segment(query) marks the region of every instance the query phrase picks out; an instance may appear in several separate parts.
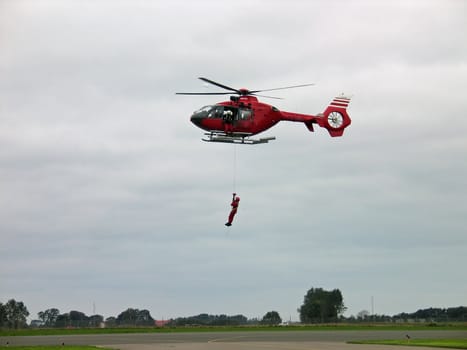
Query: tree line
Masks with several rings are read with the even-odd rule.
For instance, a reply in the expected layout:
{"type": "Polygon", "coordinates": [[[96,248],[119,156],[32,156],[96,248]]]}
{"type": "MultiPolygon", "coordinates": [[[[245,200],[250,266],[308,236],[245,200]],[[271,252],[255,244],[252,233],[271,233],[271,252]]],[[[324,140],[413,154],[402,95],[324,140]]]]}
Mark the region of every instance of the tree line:
{"type": "MultiPolygon", "coordinates": [[[[84,313],[79,311],[71,311],[66,313],[62,313],[56,308],[51,308],[38,313],[38,319],[31,322],[30,326],[35,327],[58,328],[87,328],[85,327],[94,328],[101,327],[104,325],[109,327],[128,326],[155,326],[155,321],[148,310],[142,310],[130,308],[122,312],[116,317],[109,317],[105,321],[103,315],[96,315],[88,316],[84,313]]],[[[23,302],[18,302],[13,299],[4,304],[0,302],[0,328],[6,328],[15,329],[28,327],[27,320],[29,312],[23,302]]]]}
{"type": "MultiPolygon", "coordinates": [[[[435,308],[422,309],[412,313],[401,313],[393,316],[381,315],[372,315],[364,309],[355,316],[346,317],[342,315],[347,309],[344,304],[342,294],[339,289],[328,291],[321,288],[312,288],[307,291],[302,304],[297,310],[299,314],[301,323],[362,322],[408,322],[412,321],[429,322],[444,322],[467,321],[467,307],[435,308]]],[[[148,310],[129,308],[122,312],[116,317],[110,317],[106,319],[101,315],[93,315],[89,316],[79,311],[71,311],[63,314],[56,308],[51,308],[38,313],[38,319],[31,322],[31,327],[64,328],[71,327],[75,328],[84,327],[137,327],[142,326],[151,327],[156,325],[155,321],[148,310]]],[[[258,324],[277,325],[283,323],[278,311],[269,311],[260,319],[249,319],[243,315],[228,316],[224,314],[218,315],[201,314],[194,316],[174,318],[163,323],[168,326],[191,326],[195,325],[214,326],[258,324]]],[[[0,328],[10,328],[14,329],[28,327],[27,320],[29,312],[23,302],[12,299],[4,304],[0,301],[0,328]]]]}
{"type": "Polygon", "coordinates": [[[129,308],[122,312],[116,317],[108,317],[104,322],[104,317],[101,315],[97,315],[87,316],[83,313],[78,311],[71,311],[68,313],[60,314],[59,310],[55,308],[52,308],[38,313],[39,320],[36,320],[36,326],[61,328],[73,327],[74,328],[83,328],[88,327],[93,328],[105,326],[110,327],[133,326],[155,326],[155,321],[148,310],[142,310],[131,308],[129,308]]]}
{"type": "Polygon", "coordinates": [[[442,308],[433,308],[421,309],[413,313],[402,313],[392,316],[397,319],[406,320],[424,320],[428,322],[459,321],[467,321],[467,307],[461,306],[460,307],[442,308]]]}

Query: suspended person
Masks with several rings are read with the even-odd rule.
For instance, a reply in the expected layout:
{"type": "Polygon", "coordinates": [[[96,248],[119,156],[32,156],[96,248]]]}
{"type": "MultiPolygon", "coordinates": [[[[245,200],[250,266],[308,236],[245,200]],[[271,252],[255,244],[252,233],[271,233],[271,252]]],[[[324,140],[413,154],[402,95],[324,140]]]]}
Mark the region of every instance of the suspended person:
{"type": "Polygon", "coordinates": [[[240,200],[240,197],[236,196],[236,193],[233,193],[233,197],[232,199],[231,206],[232,208],[228,218],[228,222],[224,225],[228,226],[231,226],[235,215],[236,215],[240,200]]]}

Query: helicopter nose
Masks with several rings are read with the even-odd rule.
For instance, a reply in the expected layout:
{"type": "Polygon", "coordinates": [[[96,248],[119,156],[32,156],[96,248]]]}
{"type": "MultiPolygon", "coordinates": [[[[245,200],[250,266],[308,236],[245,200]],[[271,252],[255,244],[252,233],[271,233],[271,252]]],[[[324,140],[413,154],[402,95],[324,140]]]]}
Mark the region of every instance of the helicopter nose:
{"type": "Polygon", "coordinates": [[[192,123],[196,125],[197,126],[201,126],[202,120],[205,118],[196,115],[192,115],[190,119],[192,123]]]}

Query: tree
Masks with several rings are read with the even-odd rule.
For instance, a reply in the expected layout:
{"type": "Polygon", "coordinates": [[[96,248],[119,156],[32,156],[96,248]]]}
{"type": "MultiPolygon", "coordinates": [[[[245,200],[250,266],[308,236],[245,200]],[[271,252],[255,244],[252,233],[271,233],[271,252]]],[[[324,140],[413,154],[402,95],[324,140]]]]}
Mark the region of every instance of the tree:
{"type": "Polygon", "coordinates": [[[332,292],[331,290],[330,299],[333,310],[333,316],[335,313],[335,317],[337,318],[343,315],[343,314],[347,309],[344,304],[343,302],[343,298],[342,294],[339,289],[334,289],[332,292]]]}
{"type": "Polygon", "coordinates": [[[456,320],[463,321],[467,320],[467,307],[458,307],[454,308],[448,308],[446,312],[449,320],[456,320]]]}
{"type": "Polygon", "coordinates": [[[60,314],[59,310],[55,308],[51,308],[44,311],[42,311],[38,313],[38,317],[43,323],[45,327],[54,327],[58,317],[60,314]]]}
{"type": "Polygon", "coordinates": [[[278,312],[274,311],[269,311],[271,312],[267,312],[263,317],[261,322],[262,324],[273,325],[279,325],[282,321],[282,320],[278,312]]]}
{"type": "Polygon", "coordinates": [[[139,310],[130,308],[128,308],[128,309],[124,311],[117,316],[117,324],[120,325],[136,325],[137,315],[137,314],[139,310]]]}
{"type": "Polygon", "coordinates": [[[365,310],[360,311],[357,315],[357,319],[361,321],[364,321],[368,319],[370,315],[369,311],[365,310]]]}
{"type": "Polygon", "coordinates": [[[7,321],[6,312],[5,306],[0,302],[0,328],[2,328],[5,324],[6,326],[7,321]]]}
{"type": "Polygon", "coordinates": [[[338,318],[346,309],[343,302],[343,298],[340,290],[336,289],[330,291],[326,291],[321,288],[311,288],[304,297],[304,304],[297,310],[300,314],[301,323],[311,323],[337,321],[338,318]]]}
{"type": "Polygon", "coordinates": [[[89,317],[89,326],[92,327],[100,327],[101,325],[104,321],[104,317],[101,315],[96,314],[89,317]]]}
{"type": "Polygon", "coordinates": [[[116,321],[118,325],[123,325],[144,326],[154,326],[154,320],[151,316],[149,310],[141,310],[129,308],[123,312],[118,315],[116,321]]]}
{"type": "Polygon", "coordinates": [[[71,326],[76,327],[87,327],[89,324],[89,317],[84,314],[83,312],[77,311],[70,311],[69,316],[71,322],[71,326]]]}
{"type": "Polygon", "coordinates": [[[6,321],[6,325],[10,328],[16,328],[14,329],[22,328],[27,326],[26,319],[29,315],[29,313],[26,307],[23,302],[18,302],[11,298],[3,307],[4,311],[4,316],[6,321]]]}
{"type": "Polygon", "coordinates": [[[105,321],[106,327],[115,327],[117,324],[116,318],[112,316],[110,317],[108,317],[105,321]]]}
{"type": "Polygon", "coordinates": [[[69,327],[71,325],[70,314],[68,313],[64,313],[66,314],[62,314],[58,315],[57,320],[56,318],[55,326],[61,328],[69,327]]]}
{"type": "Polygon", "coordinates": [[[236,315],[232,316],[228,316],[228,320],[230,325],[239,325],[246,324],[248,321],[247,317],[246,317],[243,315],[236,315]]]}
{"type": "Polygon", "coordinates": [[[146,326],[154,326],[155,323],[153,322],[155,321],[150,314],[151,313],[147,310],[139,310],[138,314],[137,315],[137,325],[146,326]]]}

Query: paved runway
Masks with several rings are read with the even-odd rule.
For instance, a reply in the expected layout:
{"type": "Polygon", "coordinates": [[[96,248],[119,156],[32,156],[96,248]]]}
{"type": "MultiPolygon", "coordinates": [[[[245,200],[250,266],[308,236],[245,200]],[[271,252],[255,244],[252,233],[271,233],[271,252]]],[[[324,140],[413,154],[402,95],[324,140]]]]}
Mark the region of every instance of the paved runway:
{"type": "Polygon", "coordinates": [[[306,349],[319,350],[381,350],[390,349],[394,350],[394,346],[353,345],[345,342],[353,340],[378,339],[406,339],[407,333],[412,338],[467,338],[467,331],[281,331],[271,332],[240,331],[236,332],[164,333],[129,334],[74,335],[58,336],[0,337],[0,344],[19,345],[58,345],[64,343],[68,345],[93,345],[125,350],[198,350],[202,349],[215,350],[225,349],[230,350],[257,349],[280,350],[302,350],[306,349]]]}

